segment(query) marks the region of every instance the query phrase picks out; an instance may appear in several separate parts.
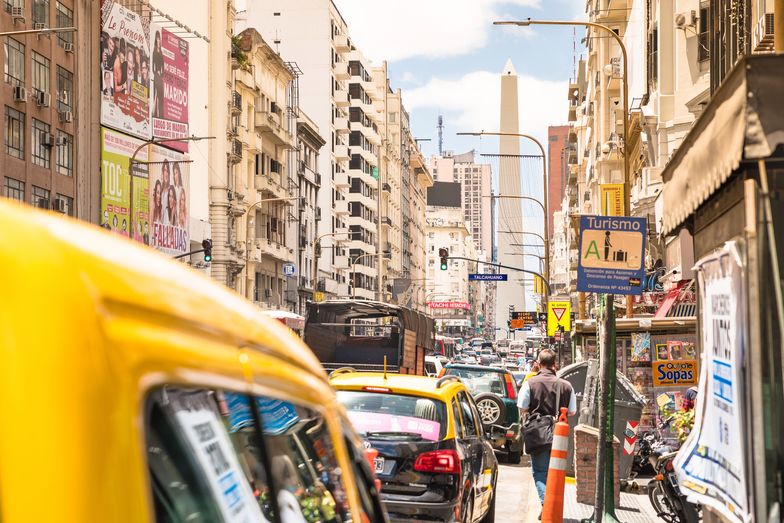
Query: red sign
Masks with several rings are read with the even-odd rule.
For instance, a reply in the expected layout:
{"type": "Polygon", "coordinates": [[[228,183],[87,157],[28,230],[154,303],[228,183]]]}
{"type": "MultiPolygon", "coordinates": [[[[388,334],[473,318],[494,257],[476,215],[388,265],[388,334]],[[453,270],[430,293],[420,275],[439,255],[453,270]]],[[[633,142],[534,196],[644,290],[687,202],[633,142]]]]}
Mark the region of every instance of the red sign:
{"type": "Polygon", "coordinates": [[[461,309],[470,310],[470,304],[467,302],[445,301],[428,301],[428,306],[433,309],[461,309]]]}

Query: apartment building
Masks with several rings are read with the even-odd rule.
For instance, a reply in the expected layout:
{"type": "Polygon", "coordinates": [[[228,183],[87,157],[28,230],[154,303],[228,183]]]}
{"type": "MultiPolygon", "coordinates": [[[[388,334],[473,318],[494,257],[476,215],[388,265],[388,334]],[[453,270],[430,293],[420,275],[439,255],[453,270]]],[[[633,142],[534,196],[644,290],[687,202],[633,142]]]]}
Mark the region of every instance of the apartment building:
{"type": "Polygon", "coordinates": [[[297,235],[298,239],[297,243],[298,247],[297,268],[299,272],[299,300],[297,311],[301,314],[306,314],[306,303],[315,299],[316,283],[313,278],[313,273],[315,258],[315,241],[318,223],[322,218],[322,210],[318,205],[318,196],[323,180],[319,170],[319,154],[326,141],[322,138],[316,125],[301,109],[297,118],[297,136],[296,161],[298,194],[300,199],[297,203],[298,228],[297,235]]]}
{"type": "MultiPolygon", "coordinates": [[[[241,28],[255,27],[286,60],[295,61],[305,74],[299,79],[298,91],[300,106],[318,128],[327,144],[318,157],[318,171],[322,176],[317,205],[322,211],[321,220],[317,221],[315,240],[321,250],[318,259],[316,287],[320,297],[348,296],[350,272],[348,219],[351,213],[348,198],[352,182],[349,178],[349,136],[352,131],[349,121],[350,101],[347,82],[352,78],[349,68],[349,55],[353,48],[345,21],[331,0],[302,0],[295,3],[285,0],[272,0],[265,2],[249,2],[238,23],[241,28]]],[[[361,212],[361,207],[356,206],[361,215],[355,218],[355,226],[366,229],[365,235],[358,234],[353,249],[368,253],[375,252],[377,228],[369,226],[376,223],[375,211],[361,212]]],[[[360,268],[362,275],[359,296],[370,297],[375,288],[375,260],[369,257],[368,265],[360,268]]],[[[372,178],[372,170],[356,177],[366,182],[363,192],[353,194],[369,203],[377,201],[369,191],[377,189],[377,181],[372,178]]],[[[354,125],[360,134],[364,134],[361,128],[378,124],[376,109],[366,115],[354,111],[358,120],[354,125]]],[[[371,151],[364,150],[357,156],[366,161],[371,151]]],[[[365,166],[360,159],[354,165],[365,166]]],[[[361,109],[357,100],[353,105],[361,109]]]]}
{"type": "MultiPolygon", "coordinates": [[[[92,171],[77,170],[75,163],[77,98],[74,91],[79,79],[74,51],[75,33],[46,34],[31,34],[8,36],[3,39],[3,86],[0,93],[4,122],[4,149],[0,161],[2,196],[75,217],[78,187],[88,179],[92,171]]],[[[33,30],[49,27],[74,27],[74,5],[72,0],[8,0],[0,11],[0,30],[7,31],[33,30]]]]}
{"type": "Polygon", "coordinates": [[[548,218],[548,223],[551,237],[554,232],[554,213],[560,211],[563,198],[565,193],[567,173],[567,156],[566,149],[569,145],[567,143],[570,127],[569,125],[561,125],[559,126],[548,126],[547,158],[548,166],[548,207],[550,214],[548,218]]]}

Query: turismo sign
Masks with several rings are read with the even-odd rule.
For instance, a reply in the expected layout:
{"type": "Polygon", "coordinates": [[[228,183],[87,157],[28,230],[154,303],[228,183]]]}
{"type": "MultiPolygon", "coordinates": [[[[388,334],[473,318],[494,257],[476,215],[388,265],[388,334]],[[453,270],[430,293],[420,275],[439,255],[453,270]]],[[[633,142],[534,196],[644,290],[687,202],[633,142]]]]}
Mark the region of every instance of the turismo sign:
{"type": "Polygon", "coordinates": [[[647,228],[646,218],[598,216],[582,216],[580,226],[580,239],[577,290],[583,292],[607,293],[633,295],[642,293],[642,285],[645,272],[643,261],[647,228]]]}

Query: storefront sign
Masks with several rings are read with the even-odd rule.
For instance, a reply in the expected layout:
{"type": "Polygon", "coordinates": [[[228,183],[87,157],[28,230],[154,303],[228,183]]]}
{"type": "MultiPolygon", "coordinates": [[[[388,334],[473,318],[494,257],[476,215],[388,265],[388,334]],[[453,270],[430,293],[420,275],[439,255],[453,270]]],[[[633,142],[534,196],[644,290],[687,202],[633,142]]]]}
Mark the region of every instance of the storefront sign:
{"type": "Polygon", "coordinates": [[[600,191],[602,211],[602,215],[609,216],[622,216],[625,214],[624,199],[624,184],[600,184],[600,191]]]}
{"type": "Polygon", "coordinates": [[[696,385],[699,377],[698,370],[698,363],[694,360],[672,360],[670,361],[655,361],[653,364],[653,382],[655,387],[688,387],[696,385]]]}
{"type": "MultiPolygon", "coordinates": [[[[188,84],[189,62],[189,46],[186,40],[161,27],[153,26],[152,35],[151,67],[152,71],[152,88],[151,95],[153,136],[159,139],[188,137],[188,115],[189,93],[188,84]]],[[[188,152],[188,142],[165,142],[166,146],[182,152],[188,152]]]]}
{"type": "Polygon", "coordinates": [[[149,139],[151,135],[150,100],[150,60],[149,23],[138,14],[111,0],[103,0],[102,11],[101,53],[100,57],[101,75],[101,124],[105,125],[143,139],[149,139]]]}
{"type": "Polygon", "coordinates": [[[428,301],[428,306],[433,309],[459,309],[470,310],[470,305],[468,302],[446,301],[428,301]]]}
{"type": "Polygon", "coordinates": [[[577,291],[629,295],[638,295],[642,293],[643,281],[645,275],[644,260],[647,223],[646,218],[597,216],[582,216],[580,223],[579,261],[577,279],[577,291]]]}
{"type": "Polygon", "coordinates": [[[745,460],[745,436],[747,427],[743,422],[743,383],[742,364],[747,338],[746,315],[742,305],[745,295],[741,257],[734,245],[730,244],[719,252],[702,259],[697,265],[700,291],[703,361],[696,407],[694,428],[675,460],[675,465],[681,486],[691,500],[715,509],[727,520],[738,523],[750,521],[745,460]]]}

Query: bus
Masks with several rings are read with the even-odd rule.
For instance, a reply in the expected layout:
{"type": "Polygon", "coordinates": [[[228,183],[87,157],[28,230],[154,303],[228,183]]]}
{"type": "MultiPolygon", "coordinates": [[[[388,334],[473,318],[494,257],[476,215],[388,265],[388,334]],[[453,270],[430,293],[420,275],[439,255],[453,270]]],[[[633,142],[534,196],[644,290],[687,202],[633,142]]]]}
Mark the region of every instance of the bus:
{"type": "Polygon", "coordinates": [[[434,323],[432,318],[408,308],[376,301],[337,299],[309,304],[304,331],[304,341],[313,351],[328,372],[343,367],[351,367],[357,370],[381,372],[385,369],[396,373],[425,375],[425,355],[435,352],[434,323]]]}

